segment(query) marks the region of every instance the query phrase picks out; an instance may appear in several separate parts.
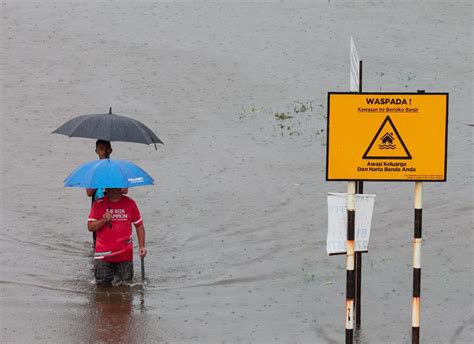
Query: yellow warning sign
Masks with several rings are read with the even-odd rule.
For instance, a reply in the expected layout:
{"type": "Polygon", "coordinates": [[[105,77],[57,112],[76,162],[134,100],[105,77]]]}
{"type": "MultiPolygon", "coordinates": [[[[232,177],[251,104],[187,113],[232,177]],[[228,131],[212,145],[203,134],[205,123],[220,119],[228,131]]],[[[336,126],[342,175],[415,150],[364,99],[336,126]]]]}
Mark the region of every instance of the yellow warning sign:
{"type": "Polygon", "coordinates": [[[328,93],[328,125],[326,175],[327,180],[444,181],[446,176],[448,93],[328,93]]]}

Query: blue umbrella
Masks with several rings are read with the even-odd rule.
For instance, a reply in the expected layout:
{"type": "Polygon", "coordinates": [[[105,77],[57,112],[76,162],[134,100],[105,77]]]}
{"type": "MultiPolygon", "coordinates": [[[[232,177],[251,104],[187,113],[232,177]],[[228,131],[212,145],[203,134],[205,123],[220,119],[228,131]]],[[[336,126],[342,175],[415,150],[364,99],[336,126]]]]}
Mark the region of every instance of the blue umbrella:
{"type": "Polygon", "coordinates": [[[70,187],[93,188],[95,189],[104,188],[127,188],[154,184],[154,179],[145,171],[133,163],[128,161],[108,158],[110,159],[105,159],[95,160],[83,164],[74,170],[64,181],[64,187],[70,187]]]}
{"type": "MultiPolygon", "coordinates": [[[[96,189],[103,188],[127,188],[154,184],[153,178],[145,171],[133,163],[128,161],[108,158],[104,159],[95,160],[83,164],[77,168],[64,180],[64,187],[71,187],[92,188],[96,189]]],[[[142,281],[145,278],[144,257],[141,257],[142,281]]],[[[109,221],[109,228],[112,228],[112,223],[109,221]]]]}

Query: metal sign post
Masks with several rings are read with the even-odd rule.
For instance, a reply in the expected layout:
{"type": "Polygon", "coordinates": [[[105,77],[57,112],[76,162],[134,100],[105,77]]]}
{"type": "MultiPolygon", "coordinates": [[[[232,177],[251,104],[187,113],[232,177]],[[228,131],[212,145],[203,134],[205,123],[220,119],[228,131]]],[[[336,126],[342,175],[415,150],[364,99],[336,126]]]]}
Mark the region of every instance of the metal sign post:
{"type": "MultiPolygon", "coordinates": [[[[414,206],[415,210],[414,215],[414,228],[413,251],[413,289],[412,312],[412,344],[418,344],[420,335],[420,311],[421,289],[421,254],[422,232],[422,182],[415,182],[415,197],[414,206]]],[[[418,93],[424,93],[424,90],[418,90],[418,93]]]]}
{"type": "MultiPolygon", "coordinates": [[[[355,309],[356,329],[360,329],[361,319],[361,290],[362,268],[362,252],[356,252],[355,255],[356,286],[355,287],[356,292],[355,299],[355,309]]],[[[362,93],[362,61],[359,61],[359,93],[362,93]]],[[[363,194],[363,181],[357,181],[356,184],[356,194],[363,194]]]]}
{"type": "Polygon", "coordinates": [[[349,182],[348,184],[347,201],[348,199],[347,208],[347,242],[346,246],[347,251],[346,256],[346,327],[346,344],[353,344],[354,303],[355,293],[355,274],[354,270],[355,264],[354,260],[355,246],[355,182],[349,182]]]}
{"type": "MultiPolygon", "coordinates": [[[[360,329],[361,321],[361,290],[362,268],[362,252],[355,252],[355,289],[356,293],[355,298],[355,309],[356,329],[360,329]]],[[[356,194],[363,194],[363,182],[356,182],[356,194]]]]}
{"type": "MultiPolygon", "coordinates": [[[[359,57],[353,38],[351,36],[350,43],[350,91],[362,93],[362,62],[359,57]]],[[[356,329],[360,329],[361,317],[361,288],[362,266],[362,252],[355,252],[355,297],[354,301],[355,311],[356,329]]],[[[357,181],[355,187],[356,194],[363,194],[363,181],[357,181]]]]}
{"type": "Polygon", "coordinates": [[[413,289],[412,312],[412,344],[419,344],[420,328],[420,307],[421,285],[421,254],[422,232],[422,182],[415,182],[415,215],[414,228],[413,251],[413,289]]]}

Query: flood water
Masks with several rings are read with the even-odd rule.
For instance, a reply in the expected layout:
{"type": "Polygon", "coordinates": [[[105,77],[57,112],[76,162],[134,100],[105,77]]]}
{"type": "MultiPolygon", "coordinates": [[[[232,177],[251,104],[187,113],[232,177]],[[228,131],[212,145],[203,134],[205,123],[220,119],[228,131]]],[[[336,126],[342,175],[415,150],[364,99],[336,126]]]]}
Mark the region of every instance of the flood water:
{"type": "MultiPolygon", "coordinates": [[[[1,200],[1,338],[4,343],[338,343],[344,341],[345,257],[326,255],[327,192],[346,192],[346,184],[325,182],[327,92],[349,90],[349,39],[352,34],[364,65],[364,90],[380,92],[450,92],[447,183],[424,183],[422,267],[421,338],[426,343],[471,343],[474,323],[472,303],[472,184],[472,6],[471,2],[397,3],[361,2],[357,5],[328,1],[300,2],[154,2],[149,1],[17,2],[2,3],[1,200]],[[155,131],[165,144],[156,147],[114,141],[112,157],[134,161],[157,180],[154,186],[130,189],[129,195],[138,202],[147,233],[146,284],[141,282],[139,261],[135,247],[135,277],[132,285],[98,288],[93,279],[92,238],[86,227],[90,203],[83,190],[63,188],[62,180],[79,164],[96,158],[93,140],[51,135],[52,131],[74,116],[108,111],[110,105],[115,113],[138,119],[155,131]]],[[[413,202],[414,186],[410,183],[365,183],[364,192],[377,194],[368,253],[363,258],[363,315],[359,343],[407,343],[411,341],[413,202]]]]}

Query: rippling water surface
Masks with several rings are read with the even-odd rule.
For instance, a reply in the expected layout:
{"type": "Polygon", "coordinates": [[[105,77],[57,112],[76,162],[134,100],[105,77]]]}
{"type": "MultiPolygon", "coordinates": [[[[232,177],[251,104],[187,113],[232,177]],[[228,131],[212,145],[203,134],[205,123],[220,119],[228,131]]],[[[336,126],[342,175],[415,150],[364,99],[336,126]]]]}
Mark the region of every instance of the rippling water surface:
{"type": "MultiPolygon", "coordinates": [[[[401,3],[358,2],[357,6],[335,1],[281,2],[191,2],[113,1],[58,2],[10,1],[2,3],[1,200],[1,338],[5,343],[342,343],[344,337],[345,257],[326,257],[327,192],[346,192],[345,183],[325,183],[327,91],[346,91],[349,87],[349,41],[352,34],[364,64],[364,91],[450,92],[448,182],[424,184],[422,270],[422,341],[429,343],[467,343],[472,337],[472,210],[472,8],[471,2],[401,3]],[[156,186],[130,189],[130,196],[138,202],[147,231],[146,284],[141,284],[139,259],[135,257],[135,279],[132,284],[99,289],[93,282],[92,239],[85,226],[90,205],[83,189],[63,189],[62,180],[79,164],[96,158],[93,140],[50,135],[60,125],[75,116],[108,111],[110,105],[119,114],[131,116],[149,125],[166,144],[159,147],[113,142],[113,157],[134,161],[156,179],[156,186]]],[[[403,343],[411,340],[413,185],[409,183],[365,183],[365,192],[377,194],[368,252],[363,259],[363,328],[359,336],[364,343],[403,343]]]]}

